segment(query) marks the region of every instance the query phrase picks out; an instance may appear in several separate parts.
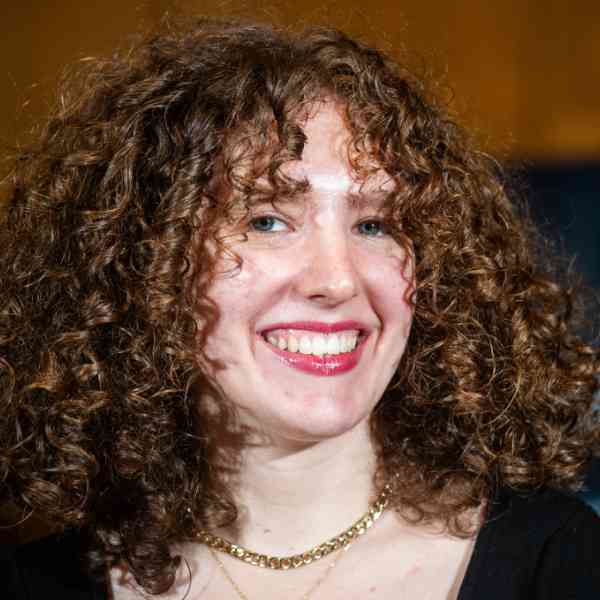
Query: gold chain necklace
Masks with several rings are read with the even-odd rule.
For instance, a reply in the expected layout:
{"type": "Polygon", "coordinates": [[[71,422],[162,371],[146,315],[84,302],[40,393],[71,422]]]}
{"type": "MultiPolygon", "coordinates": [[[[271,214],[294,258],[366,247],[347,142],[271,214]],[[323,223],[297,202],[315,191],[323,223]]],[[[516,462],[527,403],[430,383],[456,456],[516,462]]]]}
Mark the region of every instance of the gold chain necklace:
{"type": "MultiPolygon", "coordinates": [[[[308,591],[304,593],[300,600],[309,600],[312,595],[326,579],[338,562],[344,552],[348,550],[349,544],[341,549],[338,550],[338,553],[334,560],[329,564],[326,570],[323,574],[311,587],[308,591]]],[[[248,596],[245,594],[237,584],[215,551],[209,547],[209,551],[217,563],[220,569],[225,577],[237,593],[241,600],[249,600],[248,596]]]]}
{"type": "Polygon", "coordinates": [[[377,500],[372,504],[367,512],[347,529],[338,535],[321,544],[317,545],[302,553],[282,557],[270,556],[250,551],[221,537],[202,530],[197,535],[198,540],[208,546],[210,549],[225,553],[250,565],[277,570],[287,570],[291,568],[298,568],[312,563],[325,557],[339,549],[348,547],[351,543],[364,534],[379,518],[387,505],[392,486],[388,484],[384,488],[377,500]]]}

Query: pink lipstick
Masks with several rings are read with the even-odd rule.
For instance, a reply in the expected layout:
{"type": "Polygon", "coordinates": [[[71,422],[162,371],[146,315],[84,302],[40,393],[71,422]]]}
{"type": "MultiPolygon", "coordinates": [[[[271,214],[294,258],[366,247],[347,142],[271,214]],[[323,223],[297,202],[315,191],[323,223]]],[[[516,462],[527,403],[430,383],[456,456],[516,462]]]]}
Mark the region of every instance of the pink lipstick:
{"type": "Polygon", "coordinates": [[[364,324],[349,320],[330,324],[316,321],[302,321],[273,324],[261,331],[260,335],[265,343],[285,365],[310,374],[322,376],[332,376],[346,373],[358,365],[362,354],[365,342],[368,336],[364,324]],[[326,334],[343,331],[358,330],[360,334],[356,346],[353,350],[336,354],[319,356],[283,350],[266,341],[266,337],[269,331],[282,330],[311,331],[326,334]]]}
{"type": "Polygon", "coordinates": [[[322,333],[334,333],[347,330],[358,330],[364,333],[367,329],[363,323],[353,320],[346,320],[333,323],[326,323],[318,321],[298,321],[272,324],[260,331],[261,335],[267,335],[271,330],[284,329],[310,331],[314,331],[322,333]]]}

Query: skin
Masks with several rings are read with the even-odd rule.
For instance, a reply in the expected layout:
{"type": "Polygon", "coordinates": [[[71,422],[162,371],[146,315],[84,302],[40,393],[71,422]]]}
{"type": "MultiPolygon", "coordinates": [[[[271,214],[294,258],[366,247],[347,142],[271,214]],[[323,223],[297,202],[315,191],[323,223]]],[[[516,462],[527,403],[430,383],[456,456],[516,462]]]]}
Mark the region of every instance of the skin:
{"type": "Polygon", "coordinates": [[[284,173],[297,180],[307,180],[309,187],[307,193],[292,201],[255,207],[242,225],[235,225],[222,233],[233,237],[241,229],[248,236],[247,241],[230,241],[229,246],[242,260],[241,269],[225,262],[209,294],[218,306],[222,316],[205,350],[209,356],[222,362],[226,367],[213,373],[225,396],[234,404],[245,421],[268,437],[272,446],[294,449],[342,435],[365,422],[382,395],[402,356],[410,329],[412,310],[406,298],[412,283],[412,270],[403,248],[382,229],[380,204],[390,185],[382,172],[363,185],[354,176],[346,157],[349,135],[338,109],[331,103],[323,103],[306,122],[304,130],[308,140],[301,161],[286,164],[284,173]],[[275,323],[300,321],[337,322],[356,319],[370,330],[358,366],[347,373],[327,377],[300,372],[283,363],[258,332],[275,323]]]}
{"type": "MultiPolygon", "coordinates": [[[[363,185],[356,180],[346,158],[349,135],[340,112],[333,102],[322,102],[303,125],[307,140],[301,161],[286,165],[287,175],[309,182],[308,193],[292,202],[258,207],[243,222],[223,231],[242,264],[224,261],[208,295],[219,305],[221,317],[205,351],[224,366],[212,374],[226,397],[235,407],[241,421],[257,433],[256,442],[244,450],[236,490],[240,516],[235,527],[215,532],[260,553],[283,556],[301,552],[342,532],[363,514],[374,499],[372,491],[376,458],[368,430],[368,418],[384,392],[404,352],[413,314],[409,298],[413,288],[413,258],[380,227],[381,199],[391,188],[382,172],[363,185]],[[349,319],[362,322],[370,330],[358,365],[349,372],[327,377],[298,371],[280,360],[259,333],[272,323],[303,321],[337,322],[349,319]]],[[[409,525],[389,509],[367,534],[354,543],[310,599],[385,599],[396,597],[448,600],[456,597],[473,543],[409,525]]],[[[221,554],[226,569],[250,599],[300,598],[327,571],[328,559],[299,570],[282,573],[258,569],[221,554]]],[[[217,599],[237,597],[235,592],[204,545],[192,544],[173,549],[184,556],[193,576],[188,597],[217,599]]],[[[140,598],[116,570],[111,574],[115,599],[140,598]]],[[[164,598],[181,598],[190,584],[187,568],[181,569],[175,586],[164,598]]]]}

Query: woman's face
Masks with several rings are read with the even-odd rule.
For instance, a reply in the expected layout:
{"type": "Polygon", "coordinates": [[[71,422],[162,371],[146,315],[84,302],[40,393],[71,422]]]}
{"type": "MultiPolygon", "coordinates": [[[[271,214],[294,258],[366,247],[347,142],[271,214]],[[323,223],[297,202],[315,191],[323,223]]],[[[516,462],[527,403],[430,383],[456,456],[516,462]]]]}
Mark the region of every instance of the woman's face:
{"type": "MultiPolygon", "coordinates": [[[[402,356],[410,330],[412,310],[408,301],[413,281],[413,263],[401,246],[387,235],[381,224],[380,204],[389,185],[382,173],[363,185],[354,178],[346,157],[349,135],[338,110],[332,102],[322,104],[303,126],[307,139],[302,160],[285,165],[284,173],[310,184],[306,192],[292,200],[253,208],[241,228],[248,236],[232,235],[228,246],[243,260],[240,269],[225,259],[208,294],[220,308],[220,318],[205,347],[206,355],[224,366],[212,374],[229,400],[237,407],[243,420],[277,440],[291,442],[314,442],[341,434],[365,421],[381,397],[402,356]]],[[[240,231],[239,226],[223,234],[240,231]]]]}

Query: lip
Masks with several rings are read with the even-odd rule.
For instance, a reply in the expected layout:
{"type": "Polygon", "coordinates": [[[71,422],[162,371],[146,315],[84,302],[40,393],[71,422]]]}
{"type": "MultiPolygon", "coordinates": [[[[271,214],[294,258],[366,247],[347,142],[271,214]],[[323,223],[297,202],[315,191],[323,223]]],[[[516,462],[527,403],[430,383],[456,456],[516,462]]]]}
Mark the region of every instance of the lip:
{"type": "Polygon", "coordinates": [[[315,321],[304,321],[281,323],[270,325],[258,334],[262,342],[287,366],[309,374],[321,376],[334,376],[348,372],[356,367],[360,360],[368,334],[366,327],[360,322],[347,320],[329,324],[315,321]],[[346,330],[359,330],[361,334],[356,347],[350,352],[334,355],[321,357],[314,355],[310,355],[289,352],[278,348],[267,342],[263,337],[269,332],[277,329],[313,331],[324,333],[333,333],[346,330]]]}
{"type": "Polygon", "coordinates": [[[323,333],[333,333],[346,330],[358,330],[363,334],[368,333],[368,328],[361,322],[354,320],[345,320],[332,323],[326,323],[318,321],[302,321],[286,322],[271,324],[260,331],[260,335],[267,335],[271,330],[282,329],[291,329],[309,331],[313,331],[323,333]]]}

